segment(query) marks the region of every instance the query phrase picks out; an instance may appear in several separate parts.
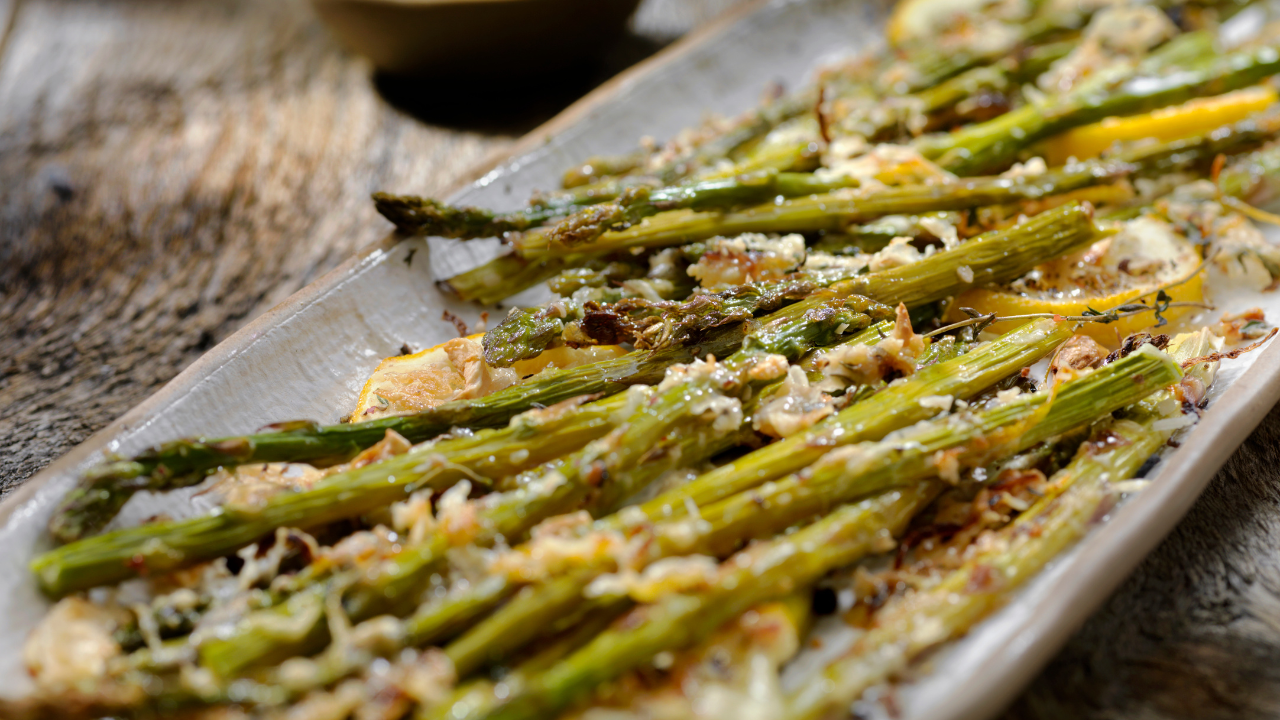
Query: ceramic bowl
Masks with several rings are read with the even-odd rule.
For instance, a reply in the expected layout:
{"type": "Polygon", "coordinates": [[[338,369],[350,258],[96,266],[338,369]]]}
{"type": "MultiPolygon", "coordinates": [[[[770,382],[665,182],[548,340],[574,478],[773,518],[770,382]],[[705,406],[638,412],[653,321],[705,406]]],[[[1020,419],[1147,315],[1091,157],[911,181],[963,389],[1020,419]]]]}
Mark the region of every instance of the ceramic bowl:
{"type": "Polygon", "coordinates": [[[640,0],[313,0],[315,9],[343,46],[370,59],[380,70],[396,73],[454,75],[495,74],[527,75],[582,61],[595,55],[625,32],[626,24],[640,0]]]}

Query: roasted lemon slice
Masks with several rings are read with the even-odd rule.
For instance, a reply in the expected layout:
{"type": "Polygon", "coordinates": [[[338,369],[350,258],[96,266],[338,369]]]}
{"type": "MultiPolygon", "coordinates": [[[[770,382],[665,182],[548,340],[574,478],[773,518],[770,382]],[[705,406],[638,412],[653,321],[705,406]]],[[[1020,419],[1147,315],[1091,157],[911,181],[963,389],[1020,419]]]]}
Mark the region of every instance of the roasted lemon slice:
{"type": "MultiPolygon", "coordinates": [[[[1163,221],[1148,216],[1127,222],[1119,233],[1095,244],[1085,251],[1067,256],[1041,266],[1006,289],[975,289],[964,292],[955,299],[948,312],[949,321],[963,320],[966,316],[959,308],[972,308],[984,314],[993,313],[1002,316],[1048,313],[1064,316],[1080,316],[1093,309],[1102,312],[1141,299],[1150,304],[1153,299],[1148,297],[1161,287],[1176,283],[1165,292],[1173,302],[1203,302],[1203,274],[1200,254],[1196,246],[1163,221]]],[[[1123,337],[1157,324],[1154,310],[1125,317],[1111,323],[1086,323],[1081,331],[1113,349],[1123,337]]],[[[1173,307],[1162,314],[1171,322],[1196,310],[1188,307],[1173,307]]],[[[1003,332],[1013,328],[1016,323],[996,322],[989,328],[993,332],[1003,332]]]]}
{"type": "Polygon", "coordinates": [[[378,366],[360,393],[351,421],[356,422],[391,415],[418,412],[448,401],[481,397],[519,382],[548,369],[566,368],[620,356],[627,351],[618,345],[577,348],[561,347],[549,349],[534,358],[518,361],[512,368],[494,368],[483,361],[482,333],[449,341],[413,354],[386,358],[378,366]]]}
{"type": "Polygon", "coordinates": [[[1081,160],[1096,157],[1115,143],[1151,138],[1162,141],[1170,141],[1194,136],[1241,120],[1265,109],[1277,101],[1277,92],[1268,86],[1257,86],[1212,97],[1194,99],[1185,103],[1134,116],[1108,118],[1096,123],[1076,128],[1046,141],[1044,147],[1045,160],[1051,165],[1063,164],[1071,157],[1081,160]]]}

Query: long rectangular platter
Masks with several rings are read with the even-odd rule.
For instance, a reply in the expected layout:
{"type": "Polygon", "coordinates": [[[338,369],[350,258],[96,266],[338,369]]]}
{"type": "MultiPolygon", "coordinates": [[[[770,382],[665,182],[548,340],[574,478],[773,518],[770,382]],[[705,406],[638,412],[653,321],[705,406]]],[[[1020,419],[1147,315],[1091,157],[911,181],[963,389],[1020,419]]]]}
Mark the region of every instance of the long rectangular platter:
{"type": "MultiPolygon", "coordinates": [[[[55,504],[79,473],[107,452],[131,453],[178,436],[232,434],[291,417],[334,422],[351,409],[360,387],[380,358],[396,354],[404,343],[423,348],[451,338],[455,329],[440,318],[446,309],[471,321],[479,312],[438,292],[433,280],[475,266],[495,251],[495,243],[405,239],[389,236],[298,293],[206,354],[159,392],[38,474],[0,504],[0,608],[0,696],[18,696],[30,690],[21,659],[22,640],[50,606],[35,586],[26,563],[49,544],[43,528],[55,504]]],[[[1128,499],[1001,610],[962,639],[935,654],[894,693],[900,717],[938,720],[988,717],[1002,709],[1087,617],[1181,518],[1216,471],[1280,397],[1280,347],[1271,346],[1224,365],[1203,418],[1148,476],[1151,485],[1128,499]]],[[[611,81],[517,144],[514,151],[450,197],[451,202],[499,208],[513,207],[535,190],[555,187],[561,169],[588,155],[625,151],[642,135],[669,136],[710,112],[734,114],[755,105],[766,81],[796,87],[823,61],[877,44],[888,6],[852,0],[762,0],[743,7],[611,81]]],[[[159,514],[177,518],[209,509],[188,492],[132,499],[115,524],[131,524],[159,514]]],[[[1272,319],[1280,316],[1280,298],[1269,292],[1261,305],[1272,319]]],[[[1225,297],[1217,311],[1241,309],[1225,297]]]]}

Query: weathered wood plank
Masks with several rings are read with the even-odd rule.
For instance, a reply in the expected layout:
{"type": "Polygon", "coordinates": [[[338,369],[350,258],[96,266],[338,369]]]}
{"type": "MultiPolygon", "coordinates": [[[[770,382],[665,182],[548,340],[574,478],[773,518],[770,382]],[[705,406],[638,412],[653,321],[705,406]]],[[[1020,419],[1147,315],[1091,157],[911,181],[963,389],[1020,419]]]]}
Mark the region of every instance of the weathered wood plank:
{"type": "Polygon", "coordinates": [[[225,336],[389,229],[368,203],[369,192],[383,187],[435,192],[510,138],[506,135],[455,131],[424,125],[385,104],[371,86],[368,66],[336,49],[303,0],[131,2],[25,1],[0,66],[0,249],[0,484],[0,489],[18,482],[138,402],[225,336]]]}

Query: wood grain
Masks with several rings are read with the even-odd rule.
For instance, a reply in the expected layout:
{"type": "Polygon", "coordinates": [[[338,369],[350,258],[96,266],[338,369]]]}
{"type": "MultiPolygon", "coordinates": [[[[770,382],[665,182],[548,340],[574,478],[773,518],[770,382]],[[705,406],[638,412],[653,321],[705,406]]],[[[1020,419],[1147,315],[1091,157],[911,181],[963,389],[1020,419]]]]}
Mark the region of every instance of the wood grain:
{"type": "MultiPolygon", "coordinates": [[[[338,50],[301,0],[0,0],[0,23],[14,18],[10,31],[0,30],[0,490],[10,489],[157,389],[205,350],[387,230],[366,199],[373,189],[439,193],[483,158],[546,119],[609,74],[645,56],[737,0],[647,0],[637,19],[637,31],[601,63],[531,91],[514,86],[480,94],[467,82],[426,87],[412,79],[374,76],[367,64],[338,50]]],[[[1273,412],[1213,483],[1188,517],[1008,711],[1007,718],[1259,718],[1280,715],[1280,491],[1274,476],[1280,461],[1280,412],[1273,412]]]]}

